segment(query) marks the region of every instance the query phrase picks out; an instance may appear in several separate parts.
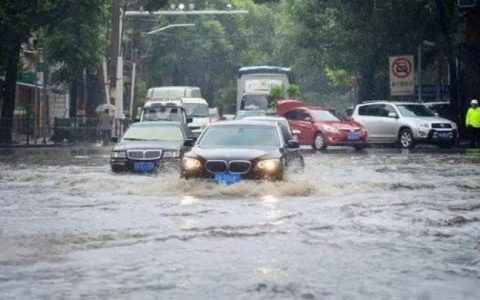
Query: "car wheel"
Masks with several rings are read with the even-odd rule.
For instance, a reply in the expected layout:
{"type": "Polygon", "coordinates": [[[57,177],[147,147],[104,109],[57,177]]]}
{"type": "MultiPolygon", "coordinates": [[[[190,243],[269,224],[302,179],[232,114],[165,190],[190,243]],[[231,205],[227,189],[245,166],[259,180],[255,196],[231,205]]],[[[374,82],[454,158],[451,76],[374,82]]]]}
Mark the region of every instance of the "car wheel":
{"type": "Polygon", "coordinates": [[[407,128],[403,129],[402,129],[399,134],[399,139],[400,147],[406,149],[410,149],[414,147],[415,145],[415,140],[413,136],[413,134],[411,130],[407,128]]]}
{"type": "Polygon", "coordinates": [[[317,132],[315,135],[312,147],[313,147],[314,150],[325,150],[327,147],[326,141],[324,136],[321,132],[317,132]]]}

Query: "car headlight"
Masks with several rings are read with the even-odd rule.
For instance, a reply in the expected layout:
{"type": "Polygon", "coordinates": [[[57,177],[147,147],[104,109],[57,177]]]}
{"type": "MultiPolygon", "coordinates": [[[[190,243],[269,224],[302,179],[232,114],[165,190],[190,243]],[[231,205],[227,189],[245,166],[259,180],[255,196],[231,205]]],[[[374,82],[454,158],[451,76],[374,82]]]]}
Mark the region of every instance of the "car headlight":
{"type": "Polygon", "coordinates": [[[186,156],[183,160],[183,167],[187,170],[196,170],[202,167],[202,165],[201,161],[195,158],[187,157],[186,156]]]}
{"type": "Polygon", "coordinates": [[[452,129],[458,129],[458,127],[456,123],[454,122],[451,123],[452,129]]]}
{"type": "Polygon", "coordinates": [[[111,156],[111,158],[127,158],[126,152],[124,151],[112,151],[111,156]]]}
{"type": "Polygon", "coordinates": [[[163,154],[163,156],[161,157],[166,158],[178,158],[180,156],[180,152],[177,150],[175,151],[164,151],[163,154]]]}
{"type": "Polygon", "coordinates": [[[257,168],[268,172],[272,172],[277,170],[279,168],[280,164],[280,159],[268,159],[264,160],[260,160],[256,165],[257,168]]]}
{"type": "Polygon", "coordinates": [[[325,131],[332,133],[337,133],[338,131],[335,127],[328,125],[324,125],[324,127],[322,127],[326,130],[325,131]]]}
{"type": "Polygon", "coordinates": [[[430,124],[429,123],[421,122],[416,122],[416,125],[420,127],[426,128],[430,128],[430,124]]]}

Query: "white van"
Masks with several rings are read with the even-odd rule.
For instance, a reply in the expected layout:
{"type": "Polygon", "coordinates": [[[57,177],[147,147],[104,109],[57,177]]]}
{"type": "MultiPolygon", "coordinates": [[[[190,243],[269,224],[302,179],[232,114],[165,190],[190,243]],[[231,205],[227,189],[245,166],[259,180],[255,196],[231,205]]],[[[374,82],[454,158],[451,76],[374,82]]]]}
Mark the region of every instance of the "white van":
{"type": "Polygon", "coordinates": [[[151,100],[174,99],[184,97],[194,97],[201,98],[201,92],[199,87],[187,86],[163,86],[161,87],[155,87],[148,89],[146,99],[151,100]]]}
{"type": "Polygon", "coordinates": [[[192,122],[188,124],[188,125],[192,131],[198,133],[198,130],[205,128],[209,124],[210,120],[208,103],[205,99],[198,97],[182,97],[181,100],[186,111],[187,117],[191,118],[192,122]]]}

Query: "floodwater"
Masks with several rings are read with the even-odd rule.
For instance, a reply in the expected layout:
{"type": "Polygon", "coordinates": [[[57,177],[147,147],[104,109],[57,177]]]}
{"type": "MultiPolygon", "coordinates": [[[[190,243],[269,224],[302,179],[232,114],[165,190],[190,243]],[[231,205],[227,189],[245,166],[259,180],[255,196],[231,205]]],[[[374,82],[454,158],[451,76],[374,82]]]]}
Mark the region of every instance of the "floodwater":
{"type": "Polygon", "coordinates": [[[175,170],[161,175],[111,174],[108,148],[64,148],[55,149],[0,150],[0,299],[74,298],[155,299],[480,299],[480,151],[444,151],[428,148],[409,151],[390,149],[370,149],[361,153],[346,149],[335,149],[322,153],[305,152],[307,167],[304,175],[291,176],[284,182],[244,182],[233,185],[218,185],[205,182],[180,180],[175,170]]]}

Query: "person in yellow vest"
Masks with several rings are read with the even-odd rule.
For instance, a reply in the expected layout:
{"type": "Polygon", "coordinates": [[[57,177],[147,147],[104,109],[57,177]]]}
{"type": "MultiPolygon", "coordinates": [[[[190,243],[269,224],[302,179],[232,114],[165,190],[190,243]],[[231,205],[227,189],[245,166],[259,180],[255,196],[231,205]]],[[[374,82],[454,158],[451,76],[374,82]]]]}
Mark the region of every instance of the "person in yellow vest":
{"type": "Polygon", "coordinates": [[[478,100],[474,99],[470,101],[470,107],[467,112],[466,117],[466,126],[467,130],[469,130],[471,134],[471,146],[476,147],[480,147],[480,109],[479,105],[478,100]]]}

